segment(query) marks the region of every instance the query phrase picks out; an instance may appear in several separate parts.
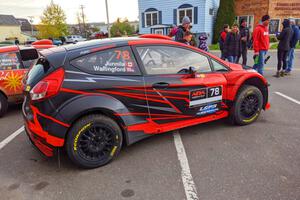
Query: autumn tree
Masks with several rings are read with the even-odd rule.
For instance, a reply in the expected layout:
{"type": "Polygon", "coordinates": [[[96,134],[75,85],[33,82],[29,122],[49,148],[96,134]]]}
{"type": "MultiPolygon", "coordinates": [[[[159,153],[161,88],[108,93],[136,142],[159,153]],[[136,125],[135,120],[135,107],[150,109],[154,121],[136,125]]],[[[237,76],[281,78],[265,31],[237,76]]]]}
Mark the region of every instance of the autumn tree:
{"type": "Polygon", "coordinates": [[[51,5],[48,5],[44,11],[42,16],[41,17],[41,21],[37,28],[39,32],[38,37],[41,38],[57,38],[61,36],[66,36],[68,33],[68,27],[66,23],[66,17],[65,13],[61,7],[57,4],[55,4],[52,0],[50,4],[51,5]]]}
{"type": "Polygon", "coordinates": [[[119,17],[116,22],[115,21],[110,29],[110,32],[112,37],[118,37],[126,35],[130,36],[131,35],[135,32],[135,30],[133,26],[131,26],[128,20],[128,19],[121,20],[119,17]]]}

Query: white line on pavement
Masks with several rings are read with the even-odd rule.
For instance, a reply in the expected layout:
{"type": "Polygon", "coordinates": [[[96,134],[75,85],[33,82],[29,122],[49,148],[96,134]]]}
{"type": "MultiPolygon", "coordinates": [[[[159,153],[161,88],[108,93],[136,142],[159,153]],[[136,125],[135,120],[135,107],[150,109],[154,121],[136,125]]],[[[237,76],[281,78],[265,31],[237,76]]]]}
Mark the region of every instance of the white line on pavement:
{"type": "Polygon", "coordinates": [[[181,137],[178,131],[174,131],[173,133],[175,146],[176,147],[178,159],[180,163],[181,167],[181,174],[185,192],[187,199],[188,200],[198,200],[197,192],[195,184],[192,177],[188,161],[183,143],[182,142],[181,137]]]}
{"type": "Polygon", "coordinates": [[[285,98],[299,105],[300,105],[300,101],[297,100],[286,95],[279,92],[276,92],[274,93],[285,98]]]}
{"type": "Polygon", "coordinates": [[[17,136],[24,131],[24,126],[21,127],[16,131],[1,142],[0,143],[0,150],[10,142],[17,136]]]}

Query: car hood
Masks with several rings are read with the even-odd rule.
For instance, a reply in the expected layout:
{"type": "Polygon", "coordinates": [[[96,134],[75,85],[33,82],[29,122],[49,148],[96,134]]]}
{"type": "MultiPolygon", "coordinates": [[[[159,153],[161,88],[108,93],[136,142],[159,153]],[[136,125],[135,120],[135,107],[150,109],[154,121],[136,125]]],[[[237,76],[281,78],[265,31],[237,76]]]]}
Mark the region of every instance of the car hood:
{"type": "Polygon", "coordinates": [[[251,66],[243,65],[239,64],[229,63],[229,67],[233,70],[250,70],[253,68],[251,66]]]}
{"type": "Polygon", "coordinates": [[[234,70],[243,70],[243,66],[239,64],[230,63],[228,64],[231,69],[234,70]]]}

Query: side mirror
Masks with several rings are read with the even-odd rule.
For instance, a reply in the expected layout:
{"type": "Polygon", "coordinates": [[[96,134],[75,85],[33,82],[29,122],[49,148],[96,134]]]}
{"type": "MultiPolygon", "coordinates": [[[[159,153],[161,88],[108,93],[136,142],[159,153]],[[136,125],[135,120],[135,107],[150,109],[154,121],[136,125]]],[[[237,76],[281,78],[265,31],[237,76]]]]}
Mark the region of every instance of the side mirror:
{"type": "Polygon", "coordinates": [[[189,68],[189,73],[191,76],[191,78],[195,78],[196,76],[197,71],[195,67],[191,66],[189,68]]]}

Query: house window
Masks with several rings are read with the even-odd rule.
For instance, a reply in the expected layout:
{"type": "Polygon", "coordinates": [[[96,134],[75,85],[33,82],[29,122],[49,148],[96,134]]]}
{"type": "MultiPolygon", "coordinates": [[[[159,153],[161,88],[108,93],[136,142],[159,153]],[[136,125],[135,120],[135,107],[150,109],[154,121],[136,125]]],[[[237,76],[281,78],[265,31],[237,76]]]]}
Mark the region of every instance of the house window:
{"type": "Polygon", "coordinates": [[[194,20],[193,19],[193,7],[189,7],[191,8],[182,8],[178,9],[178,21],[177,23],[178,25],[181,24],[184,17],[187,16],[190,18],[191,24],[192,24],[194,20]]]}
{"type": "Polygon", "coordinates": [[[269,25],[269,34],[277,34],[275,33],[279,32],[280,24],[280,19],[271,19],[269,25]]]}
{"type": "Polygon", "coordinates": [[[247,16],[239,16],[237,17],[237,21],[238,21],[240,25],[241,23],[241,21],[245,19],[247,23],[247,27],[249,28],[250,32],[254,32],[253,31],[254,16],[253,15],[249,15],[247,16]]]}
{"type": "Polygon", "coordinates": [[[146,12],[145,15],[145,23],[146,27],[156,25],[158,24],[158,18],[159,16],[158,11],[153,11],[155,12],[146,12]]]}

